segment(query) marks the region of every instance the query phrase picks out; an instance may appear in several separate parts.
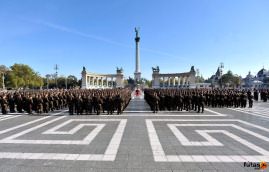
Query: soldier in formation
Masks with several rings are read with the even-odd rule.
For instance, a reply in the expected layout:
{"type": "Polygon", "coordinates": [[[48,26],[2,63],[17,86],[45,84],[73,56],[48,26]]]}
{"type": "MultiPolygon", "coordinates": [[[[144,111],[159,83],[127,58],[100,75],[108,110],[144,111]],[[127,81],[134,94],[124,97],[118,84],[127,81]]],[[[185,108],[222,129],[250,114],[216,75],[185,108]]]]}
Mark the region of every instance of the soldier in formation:
{"type": "MultiPolygon", "coordinates": [[[[246,108],[247,106],[252,109],[253,103],[253,96],[251,91],[249,90],[222,89],[148,89],[144,91],[145,99],[150,106],[153,112],[155,113],[159,110],[164,111],[164,110],[173,111],[177,110],[178,111],[186,110],[187,111],[195,111],[199,113],[204,113],[204,106],[211,107],[215,107],[224,108],[222,107],[233,108],[231,107],[239,108],[237,107],[246,108]]],[[[266,101],[269,95],[269,90],[261,90],[262,101],[266,101]]],[[[256,101],[256,94],[257,90],[254,90],[254,98],[256,101]]]]}
{"type": "Polygon", "coordinates": [[[264,89],[260,90],[260,97],[263,102],[267,102],[267,101],[269,98],[269,89],[264,89]]]}
{"type": "Polygon", "coordinates": [[[102,113],[112,114],[117,111],[117,114],[121,114],[128,104],[131,99],[131,90],[127,89],[115,89],[93,90],[75,90],[70,90],[50,90],[26,91],[10,92],[0,93],[0,104],[1,110],[3,114],[18,112],[19,113],[28,112],[26,113],[31,114],[34,112],[38,114],[52,112],[56,110],[60,110],[65,108],[69,108],[69,115],[78,114],[76,115],[85,114],[91,114],[95,113],[98,115],[102,113]]]}

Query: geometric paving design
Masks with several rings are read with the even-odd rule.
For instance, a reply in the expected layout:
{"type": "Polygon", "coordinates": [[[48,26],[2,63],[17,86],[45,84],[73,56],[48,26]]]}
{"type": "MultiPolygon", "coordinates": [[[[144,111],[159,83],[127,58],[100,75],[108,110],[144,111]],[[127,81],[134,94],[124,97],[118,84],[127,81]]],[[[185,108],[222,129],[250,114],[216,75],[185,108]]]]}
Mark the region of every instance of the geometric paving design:
{"type": "MultiPolygon", "coordinates": [[[[153,152],[154,160],[160,162],[243,162],[250,161],[254,162],[265,161],[269,161],[269,151],[266,150],[235,134],[223,129],[219,129],[221,127],[231,127],[253,136],[266,142],[269,143],[269,142],[269,138],[258,133],[254,132],[232,123],[235,122],[247,125],[264,131],[269,133],[269,129],[244,121],[240,120],[218,119],[202,119],[198,120],[194,119],[146,119],[146,123],[151,146],[153,152]],[[184,121],[184,124],[172,124],[168,123],[167,126],[172,132],[179,141],[181,145],[186,146],[205,147],[222,146],[224,145],[209,134],[213,133],[223,134],[247,147],[259,153],[259,155],[214,155],[210,154],[206,155],[166,155],[162,145],[160,141],[156,130],[153,123],[158,122],[180,122],[184,121]],[[218,130],[214,129],[195,130],[196,133],[203,137],[207,141],[191,141],[182,133],[178,127],[218,127],[218,130]],[[221,124],[209,123],[202,123],[204,124],[196,123],[191,122],[226,122],[221,124]]],[[[268,149],[269,145],[268,143],[268,149]]]]}
{"type": "Polygon", "coordinates": [[[57,111],[44,115],[12,114],[0,115],[0,171],[9,172],[18,171],[22,172],[35,171],[65,171],[70,172],[91,171],[95,172],[128,171],[136,172],[141,171],[149,172],[154,171],[170,172],[195,171],[251,171],[255,170],[244,166],[245,162],[252,162],[269,161],[269,150],[268,103],[256,103],[252,109],[248,108],[243,109],[239,108],[232,109],[226,108],[206,108],[204,113],[189,112],[183,111],[163,111],[156,114],[141,107],[139,112],[132,111],[118,115],[69,115],[67,110],[57,111]]]}
{"type": "MultiPolygon", "coordinates": [[[[34,131],[67,117],[61,116],[40,124],[28,129],[12,135],[4,138],[0,140],[0,143],[19,144],[34,144],[32,145],[41,144],[46,144],[50,145],[54,144],[67,145],[86,145],[90,144],[99,133],[106,125],[105,123],[84,123],[87,122],[112,122],[116,121],[120,123],[119,124],[104,153],[105,154],[78,154],[56,153],[45,153],[11,152],[0,152],[0,158],[4,158],[9,159],[9,158],[16,159],[43,159],[66,160],[74,160],[97,161],[114,161],[116,157],[117,153],[121,140],[127,121],[127,119],[71,119],[52,128],[51,128],[41,134],[52,135],[71,135],[75,134],[84,127],[89,126],[96,126],[86,137],[81,140],[38,140],[36,139],[32,140],[26,139],[28,140],[16,139],[16,138],[20,137],[26,134],[34,131]],[[73,122],[80,122],[75,127],[68,131],[58,131],[63,127],[73,122]]],[[[9,131],[11,129],[6,129],[9,131]]]]}

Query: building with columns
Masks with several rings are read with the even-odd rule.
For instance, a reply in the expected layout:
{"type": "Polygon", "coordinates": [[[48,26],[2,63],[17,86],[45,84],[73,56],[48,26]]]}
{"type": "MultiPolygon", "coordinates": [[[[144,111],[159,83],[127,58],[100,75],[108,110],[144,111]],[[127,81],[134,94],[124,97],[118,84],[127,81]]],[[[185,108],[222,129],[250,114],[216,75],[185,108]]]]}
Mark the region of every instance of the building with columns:
{"type": "Polygon", "coordinates": [[[160,73],[160,70],[158,66],[156,67],[158,68],[152,68],[153,72],[152,77],[152,87],[155,88],[177,88],[192,87],[196,88],[195,81],[195,75],[196,73],[194,69],[194,66],[192,66],[190,71],[189,72],[179,73],[160,73]]]}
{"type": "Polygon", "coordinates": [[[116,73],[117,74],[100,74],[89,72],[87,72],[85,67],[84,66],[81,75],[82,73],[82,81],[81,88],[84,89],[96,89],[115,88],[123,88],[124,86],[124,79],[122,67],[121,69],[117,68],[116,73]]]}

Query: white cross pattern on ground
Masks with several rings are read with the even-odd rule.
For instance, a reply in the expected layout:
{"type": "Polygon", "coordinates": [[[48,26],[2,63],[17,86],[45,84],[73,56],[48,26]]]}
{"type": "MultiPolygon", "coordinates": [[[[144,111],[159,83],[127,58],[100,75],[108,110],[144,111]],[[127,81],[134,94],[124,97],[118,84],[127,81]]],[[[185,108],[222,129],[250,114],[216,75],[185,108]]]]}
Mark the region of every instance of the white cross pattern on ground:
{"type": "Polygon", "coordinates": [[[269,129],[241,120],[231,119],[146,119],[146,123],[151,146],[154,158],[155,161],[160,162],[244,162],[249,161],[254,162],[265,161],[269,161],[269,152],[266,150],[226,130],[194,130],[208,141],[202,142],[191,142],[181,133],[177,127],[203,126],[225,126],[232,127],[263,140],[269,143],[269,138],[262,135],[239,126],[234,124],[229,124],[229,122],[238,122],[264,131],[269,132],[269,129]],[[158,121],[161,122],[189,122],[182,124],[166,124],[171,130],[172,132],[183,146],[223,146],[223,144],[208,134],[209,133],[222,133],[228,136],[236,141],[257,152],[262,155],[199,155],[166,155],[164,151],[156,130],[153,123],[158,121]],[[216,122],[218,121],[225,122],[228,124],[193,124],[190,122],[216,122]]]}

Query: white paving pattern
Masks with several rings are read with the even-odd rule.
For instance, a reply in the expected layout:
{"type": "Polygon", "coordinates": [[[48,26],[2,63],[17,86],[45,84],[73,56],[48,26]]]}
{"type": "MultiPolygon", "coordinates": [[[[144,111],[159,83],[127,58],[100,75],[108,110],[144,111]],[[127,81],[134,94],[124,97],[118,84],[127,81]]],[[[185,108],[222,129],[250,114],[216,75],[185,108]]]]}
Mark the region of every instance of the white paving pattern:
{"type": "Polygon", "coordinates": [[[257,116],[265,118],[268,118],[269,120],[269,107],[265,107],[257,105],[257,106],[252,107],[254,108],[230,108],[228,109],[233,110],[239,112],[245,113],[250,115],[257,116]]]}
{"type": "Polygon", "coordinates": [[[266,150],[226,130],[194,130],[208,141],[196,142],[189,141],[186,136],[183,135],[177,127],[203,126],[232,127],[251,135],[263,140],[269,143],[269,138],[267,137],[234,124],[229,124],[232,122],[236,122],[250,126],[264,131],[269,132],[268,129],[245,121],[233,119],[146,119],[146,123],[151,146],[154,158],[155,161],[162,162],[241,162],[250,161],[254,162],[265,161],[269,161],[269,154],[268,150],[266,150]],[[183,146],[224,146],[221,142],[209,135],[209,133],[222,133],[236,141],[255,151],[261,155],[198,155],[166,155],[164,151],[156,130],[154,126],[153,122],[184,122],[184,124],[166,124],[170,128],[172,132],[183,146]],[[228,123],[226,124],[212,124],[210,123],[206,124],[194,124],[190,122],[218,122],[216,121],[228,123]]]}
{"type": "MultiPolygon", "coordinates": [[[[124,131],[128,119],[71,119],[43,132],[42,134],[49,135],[72,135],[77,133],[81,129],[86,126],[96,126],[83,140],[26,140],[15,139],[24,135],[63,119],[67,116],[60,116],[62,117],[57,117],[25,130],[7,137],[0,140],[0,143],[19,144],[35,144],[42,145],[46,144],[53,145],[51,144],[78,145],[86,145],[90,144],[99,133],[106,125],[105,123],[85,123],[88,122],[120,122],[108,145],[104,153],[105,154],[76,154],[54,153],[40,153],[6,152],[0,152],[0,158],[13,159],[42,159],[65,160],[102,161],[114,161],[116,157],[119,147],[124,131]],[[81,122],[76,126],[68,131],[59,131],[59,129],[73,122],[81,122]]],[[[33,124],[43,120],[53,118],[50,116],[48,116],[23,124],[1,131],[0,134],[6,133],[17,129],[23,127],[33,124]]]]}
{"type": "Polygon", "coordinates": [[[0,115],[0,121],[4,121],[10,119],[11,119],[22,116],[23,115],[0,115]]]}

